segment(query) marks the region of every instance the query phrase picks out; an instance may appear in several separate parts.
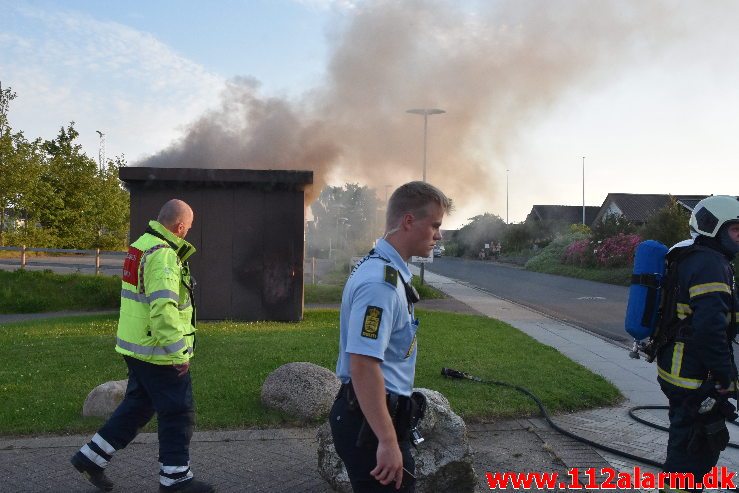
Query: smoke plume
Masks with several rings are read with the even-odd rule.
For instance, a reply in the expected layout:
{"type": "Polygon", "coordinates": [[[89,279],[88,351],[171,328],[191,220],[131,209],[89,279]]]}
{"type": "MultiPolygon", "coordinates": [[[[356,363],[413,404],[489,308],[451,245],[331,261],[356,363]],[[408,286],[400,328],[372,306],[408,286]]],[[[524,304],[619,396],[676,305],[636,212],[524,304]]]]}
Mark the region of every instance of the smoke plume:
{"type": "Polygon", "coordinates": [[[455,199],[458,209],[474,203],[481,204],[499,192],[499,179],[505,174],[505,154],[516,145],[527,124],[574,91],[616,77],[623,63],[649,59],[668,38],[679,35],[669,10],[659,1],[622,2],[585,0],[480,2],[482,10],[464,11],[463,2],[423,0],[385,1],[362,3],[347,24],[338,28],[329,43],[334,47],[322,86],[308,89],[300,101],[261,97],[256,81],[246,78],[231,81],[220,106],[191,124],[180,141],[138,164],[144,166],[314,170],[314,196],[328,183],[354,182],[381,190],[421,177],[423,154],[423,116],[405,113],[410,108],[441,108],[447,113],[428,117],[427,178],[455,199]]]}

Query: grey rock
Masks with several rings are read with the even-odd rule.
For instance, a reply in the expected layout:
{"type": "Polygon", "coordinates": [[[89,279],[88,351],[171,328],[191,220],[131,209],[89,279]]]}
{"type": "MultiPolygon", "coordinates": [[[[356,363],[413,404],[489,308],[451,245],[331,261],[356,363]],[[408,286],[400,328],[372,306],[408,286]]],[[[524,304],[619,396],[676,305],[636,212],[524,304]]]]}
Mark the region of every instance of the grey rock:
{"type": "MultiPolygon", "coordinates": [[[[425,441],[412,451],[416,464],[416,493],[454,492],[459,493],[471,493],[475,491],[477,480],[473,467],[473,456],[469,443],[466,426],[462,418],[452,411],[446,398],[439,392],[422,388],[417,388],[413,390],[423,393],[427,400],[427,408],[423,419],[419,425],[419,429],[425,441]]],[[[334,446],[329,423],[325,423],[317,430],[318,450],[318,472],[329,484],[333,489],[342,493],[348,493],[352,491],[344,465],[336,453],[334,446]]]]}
{"type": "Polygon", "coordinates": [[[83,405],[82,417],[100,417],[105,418],[109,417],[122,401],[126,392],[128,380],[110,381],[97,386],[89,393],[83,405]]]}
{"type": "Polygon", "coordinates": [[[473,456],[469,443],[466,425],[461,417],[452,411],[448,401],[441,393],[425,388],[413,389],[424,394],[427,401],[427,408],[419,429],[425,441],[419,445],[414,456],[416,464],[416,475],[418,479],[416,493],[428,493],[446,491],[458,493],[474,492],[477,481],[473,467],[473,456]]]}
{"type": "Polygon", "coordinates": [[[335,450],[333,438],[331,433],[330,424],[326,422],[318,428],[317,434],[318,448],[318,471],[321,477],[325,479],[333,490],[342,493],[352,493],[352,488],[343,462],[339,457],[335,450]]]}
{"type": "Polygon", "coordinates": [[[341,383],[333,372],[323,367],[307,362],[295,362],[286,364],[277,368],[267,376],[262,387],[261,400],[265,406],[290,414],[304,421],[314,421],[323,417],[329,412],[341,383]]]}

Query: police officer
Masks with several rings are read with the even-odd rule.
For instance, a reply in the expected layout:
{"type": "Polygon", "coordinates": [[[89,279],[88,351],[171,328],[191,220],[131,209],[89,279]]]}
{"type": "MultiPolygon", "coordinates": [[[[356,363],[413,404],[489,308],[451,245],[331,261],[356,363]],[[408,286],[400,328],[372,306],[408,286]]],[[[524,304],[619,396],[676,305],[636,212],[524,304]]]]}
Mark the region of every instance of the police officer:
{"type": "Polygon", "coordinates": [[[440,231],[443,217],[451,208],[451,201],[437,188],[424,182],[409,182],[395,190],[388,202],[385,237],[378,240],[374,249],[355,267],[344,288],[340,316],[340,337],[337,370],[342,386],[330,414],[330,423],[336,450],[344,463],[355,492],[414,491],[414,466],[407,429],[402,429],[399,409],[404,409],[413,388],[416,358],[416,334],[419,328],[412,304],[418,300],[416,291],[410,286],[411,274],[406,264],[411,256],[429,256],[434,246],[442,237],[440,231]]]}
{"type": "Polygon", "coordinates": [[[122,354],[128,367],[128,384],[125,397],[106,424],[72,457],[71,464],[99,489],[110,492],[114,485],[104,472],[115,452],[127,446],[156,411],[158,418],[160,492],[208,493],[214,491],[211,485],[193,478],[189,465],[189,447],[194,419],[194,406],[189,369],[195,343],[195,319],[192,293],[193,285],[187,260],[195,251],[192,245],[184,240],[193,223],[193,211],[184,201],[173,199],[163,205],[156,221],[150,221],[148,229],[129,249],[123,268],[120,316],[116,340],[116,351],[122,354]]]}
{"type": "MultiPolygon", "coordinates": [[[[662,390],[668,399],[670,425],[665,472],[692,473],[697,482],[715,466],[728,438],[724,418],[733,411],[725,397],[735,397],[736,372],[731,344],[736,335],[736,316],[737,306],[734,272],[731,261],[739,251],[739,199],[729,196],[712,196],[698,202],[690,218],[691,233],[695,238],[693,246],[685,246],[686,241],[679,243],[669,255],[677,255],[678,284],[674,309],[671,341],[658,352],[658,379],[662,390]],[[691,249],[682,254],[677,251],[681,248],[691,249]]],[[[665,491],[686,491],[666,488],[665,491]]]]}

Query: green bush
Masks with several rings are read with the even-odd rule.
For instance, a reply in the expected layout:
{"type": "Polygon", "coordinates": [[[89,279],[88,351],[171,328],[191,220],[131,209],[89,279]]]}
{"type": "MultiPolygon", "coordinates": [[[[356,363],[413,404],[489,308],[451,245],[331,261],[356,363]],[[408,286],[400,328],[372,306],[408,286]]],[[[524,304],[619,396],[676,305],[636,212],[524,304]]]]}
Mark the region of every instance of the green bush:
{"type": "Polygon", "coordinates": [[[458,257],[461,256],[461,250],[457,242],[451,242],[446,244],[445,245],[445,252],[444,252],[446,256],[454,257],[458,257]]]}
{"type": "Polygon", "coordinates": [[[533,270],[540,270],[546,266],[557,265],[561,264],[561,260],[568,247],[575,242],[587,239],[587,234],[580,231],[576,231],[556,237],[552,242],[526,263],[526,268],[533,270]]]}
{"type": "Polygon", "coordinates": [[[663,208],[651,215],[648,219],[645,225],[641,227],[638,233],[640,237],[661,242],[669,247],[680,241],[684,240],[690,237],[689,224],[690,212],[675,201],[674,197],[670,197],[670,202],[663,208]]]}

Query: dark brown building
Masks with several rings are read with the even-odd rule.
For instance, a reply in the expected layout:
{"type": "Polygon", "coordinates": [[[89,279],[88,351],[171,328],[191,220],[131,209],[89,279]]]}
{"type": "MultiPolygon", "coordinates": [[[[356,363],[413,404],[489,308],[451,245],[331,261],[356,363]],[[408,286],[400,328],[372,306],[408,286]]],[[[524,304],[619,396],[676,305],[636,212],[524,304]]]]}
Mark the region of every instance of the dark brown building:
{"type": "Polygon", "coordinates": [[[297,321],[303,318],[303,266],[305,207],[304,189],[314,180],[310,171],[123,167],[119,175],[131,194],[131,215],[130,238],[135,239],[144,232],[149,220],[155,219],[161,206],[169,199],[178,198],[188,203],[194,211],[195,219],[187,239],[198,251],[189,261],[197,284],[195,298],[199,320],[225,320],[254,321],[258,320],[297,321]]]}

